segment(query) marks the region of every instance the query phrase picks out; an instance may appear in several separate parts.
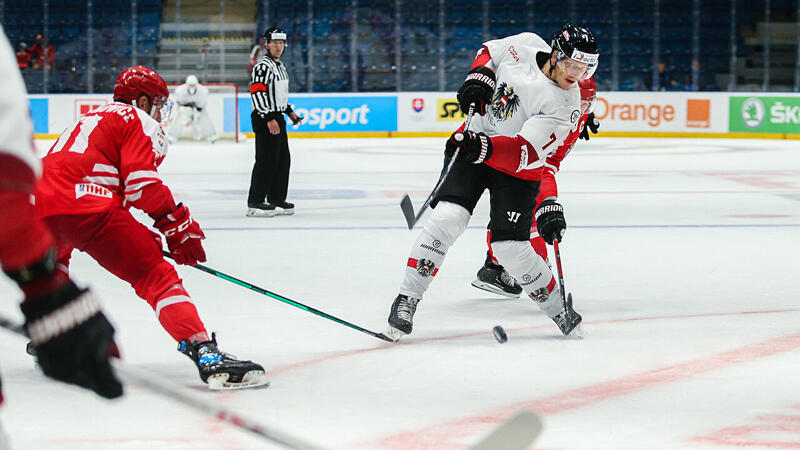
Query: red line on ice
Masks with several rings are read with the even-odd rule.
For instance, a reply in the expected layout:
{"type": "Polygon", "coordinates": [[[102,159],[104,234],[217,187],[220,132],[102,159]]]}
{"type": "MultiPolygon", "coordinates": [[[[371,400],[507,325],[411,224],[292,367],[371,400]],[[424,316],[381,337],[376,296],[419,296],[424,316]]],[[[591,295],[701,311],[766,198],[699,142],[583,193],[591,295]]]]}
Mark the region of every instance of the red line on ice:
{"type": "Polygon", "coordinates": [[[800,334],[794,334],[748,345],[702,358],[579,388],[530,401],[517,403],[485,414],[456,419],[415,430],[407,430],[362,444],[366,447],[406,449],[415,448],[434,448],[439,449],[464,447],[464,442],[458,441],[466,436],[473,436],[487,431],[521,409],[531,409],[544,416],[552,415],[598,403],[609,399],[626,395],[664,384],[685,380],[734,365],[753,361],[800,348],[800,334]]]}

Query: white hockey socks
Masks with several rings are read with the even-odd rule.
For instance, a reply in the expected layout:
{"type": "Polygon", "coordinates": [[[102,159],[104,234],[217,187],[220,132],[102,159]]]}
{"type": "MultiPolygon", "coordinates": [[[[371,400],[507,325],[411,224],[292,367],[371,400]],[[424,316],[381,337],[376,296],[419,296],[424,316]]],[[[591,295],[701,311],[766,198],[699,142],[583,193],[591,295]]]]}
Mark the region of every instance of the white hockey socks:
{"type": "Polygon", "coordinates": [[[562,303],[560,299],[558,285],[549,266],[533,249],[528,241],[500,241],[491,243],[493,253],[499,262],[517,281],[530,298],[535,301],[542,311],[551,318],[562,312],[562,303]]]}
{"type": "Polygon", "coordinates": [[[423,229],[411,250],[407,263],[404,279],[399,290],[400,294],[421,299],[440,267],[449,248],[465,230],[471,216],[469,212],[461,206],[450,202],[439,202],[432,212],[423,229]]]}

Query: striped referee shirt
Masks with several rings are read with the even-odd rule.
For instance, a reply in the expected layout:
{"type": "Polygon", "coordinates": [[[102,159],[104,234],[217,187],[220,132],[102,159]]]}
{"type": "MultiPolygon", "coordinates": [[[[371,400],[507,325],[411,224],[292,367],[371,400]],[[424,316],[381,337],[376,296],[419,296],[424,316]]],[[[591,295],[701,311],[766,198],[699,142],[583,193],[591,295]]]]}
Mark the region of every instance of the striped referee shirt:
{"type": "Polygon", "coordinates": [[[285,65],[278,61],[275,61],[267,55],[259,60],[252,70],[250,89],[251,98],[254,110],[266,115],[272,113],[290,113],[292,109],[288,102],[288,74],[285,65]]]}

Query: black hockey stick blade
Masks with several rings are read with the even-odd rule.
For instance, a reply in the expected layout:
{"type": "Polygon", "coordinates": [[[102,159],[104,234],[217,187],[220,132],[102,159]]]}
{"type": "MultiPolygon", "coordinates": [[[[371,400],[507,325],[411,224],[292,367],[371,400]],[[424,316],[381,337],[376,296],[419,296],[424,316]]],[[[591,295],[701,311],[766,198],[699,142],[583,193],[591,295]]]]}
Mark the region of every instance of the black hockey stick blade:
{"type": "Polygon", "coordinates": [[[533,412],[526,410],[522,410],[497,428],[473,446],[469,447],[469,450],[494,450],[498,449],[511,450],[523,450],[529,447],[540,433],[542,429],[542,423],[540,418],[533,412]]]}
{"type": "Polygon", "coordinates": [[[405,194],[400,204],[402,211],[407,223],[408,229],[411,230],[414,226],[416,222],[416,218],[414,212],[413,206],[410,198],[408,194],[405,194]]]}

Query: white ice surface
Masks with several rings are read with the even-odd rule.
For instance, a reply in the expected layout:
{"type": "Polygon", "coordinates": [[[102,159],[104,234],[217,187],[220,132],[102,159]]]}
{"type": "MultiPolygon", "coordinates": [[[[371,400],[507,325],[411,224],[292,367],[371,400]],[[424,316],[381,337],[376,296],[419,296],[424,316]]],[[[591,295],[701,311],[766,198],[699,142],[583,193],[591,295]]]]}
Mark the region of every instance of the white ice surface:
{"type": "MultiPolygon", "coordinates": [[[[72,264],[73,277],[97,290],[115,327],[125,363],[170,379],[205,398],[259,422],[326,447],[342,449],[464,448],[522,407],[540,412],[545,429],[532,448],[548,449],[739,448],[800,448],[800,297],[798,289],[800,238],[800,144],[796,141],[607,138],[578,143],[563,165],[558,184],[569,227],[561,248],[567,290],[573,293],[587,336],[582,340],[566,339],[530,300],[505,300],[469,286],[484,257],[489,195],[483,197],[466,232],[455,244],[417,312],[414,333],[396,346],[186,266],[178,269],[209,330],[215,330],[222,349],[268,366],[272,386],[263,390],[216,393],[207,392],[193,367],[131,288],[76,251],[72,264]],[[490,331],[500,323],[508,331],[508,342],[500,345],[490,331]]],[[[408,231],[398,205],[402,193],[409,192],[418,208],[435,182],[441,166],[442,139],[293,140],[289,201],[297,203],[295,216],[251,219],[244,216],[254,143],[173,146],[161,170],[165,180],[205,230],[209,266],[373,331],[384,332],[388,310],[401,280],[408,252],[419,230],[408,231]]],[[[49,381],[35,369],[20,338],[5,333],[0,342],[3,388],[6,398],[0,417],[14,448],[103,449],[107,448],[226,449],[271,447],[268,442],[131,385],[121,401],[107,402],[86,391],[49,381]]],[[[1,313],[19,320],[19,291],[5,278],[0,281],[1,313]]]]}

